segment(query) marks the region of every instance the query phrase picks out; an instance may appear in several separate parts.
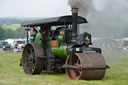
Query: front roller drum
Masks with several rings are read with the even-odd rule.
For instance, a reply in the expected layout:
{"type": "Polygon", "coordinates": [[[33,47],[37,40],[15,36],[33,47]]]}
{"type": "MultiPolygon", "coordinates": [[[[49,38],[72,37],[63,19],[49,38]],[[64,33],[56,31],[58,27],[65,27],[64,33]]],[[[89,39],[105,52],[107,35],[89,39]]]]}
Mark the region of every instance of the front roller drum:
{"type": "MultiPolygon", "coordinates": [[[[100,67],[98,68],[106,67],[106,64],[104,59],[102,55],[98,53],[88,52],[90,53],[75,53],[74,56],[73,63],[74,61],[73,65],[76,66],[80,67],[80,68],[84,67],[93,68],[100,67]]],[[[98,70],[100,69],[87,69],[89,70],[85,69],[87,70],[83,69],[66,69],[66,73],[69,78],[71,79],[80,80],[78,79],[87,80],[100,80],[104,77],[106,69],[98,70]]],[[[69,55],[66,60],[66,64],[69,65],[70,63],[69,55]]]]}

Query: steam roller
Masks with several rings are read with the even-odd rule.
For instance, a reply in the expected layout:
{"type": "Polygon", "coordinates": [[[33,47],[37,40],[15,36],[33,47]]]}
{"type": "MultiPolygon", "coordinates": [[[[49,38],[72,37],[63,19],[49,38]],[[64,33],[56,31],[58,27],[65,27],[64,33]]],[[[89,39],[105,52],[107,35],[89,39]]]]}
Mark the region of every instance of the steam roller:
{"type": "Polygon", "coordinates": [[[22,23],[21,26],[25,27],[26,28],[27,26],[27,42],[28,40],[28,35],[29,27],[33,26],[34,27],[36,28],[37,27],[39,31],[38,34],[37,34],[34,42],[30,43],[29,42],[26,44],[22,54],[21,63],[23,67],[23,69],[26,75],[27,74],[32,75],[39,74],[43,71],[63,72],[66,72],[66,74],[70,79],[79,80],[101,80],[104,76],[107,68],[111,68],[107,65],[106,64],[104,58],[102,55],[102,50],[99,48],[89,46],[92,45],[91,36],[92,35],[86,32],[81,33],[78,33],[78,24],[88,23],[86,19],[84,17],[78,16],[78,8],[72,8],[72,15],[63,16],[50,18],[46,19],[42,19],[33,21],[27,21],[22,23]]]}

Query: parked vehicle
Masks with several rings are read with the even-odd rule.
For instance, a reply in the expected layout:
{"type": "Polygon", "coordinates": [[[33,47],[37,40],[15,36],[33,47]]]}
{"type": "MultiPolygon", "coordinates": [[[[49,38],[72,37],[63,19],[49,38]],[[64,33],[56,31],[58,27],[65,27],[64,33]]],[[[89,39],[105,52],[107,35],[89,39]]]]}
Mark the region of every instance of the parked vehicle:
{"type": "Polygon", "coordinates": [[[11,49],[11,45],[7,42],[5,41],[0,41],[0,48],[4,49],[2,50],[7,50],[11,49]]]}
{"type": "Polygon", "coordinates": [[[15,49],[15,47],[16,45],[18,49],[23,49],[25,45],[25,41],[19,40],[15,41],[14,40],[14,45],[13,45],[15,49]]]}

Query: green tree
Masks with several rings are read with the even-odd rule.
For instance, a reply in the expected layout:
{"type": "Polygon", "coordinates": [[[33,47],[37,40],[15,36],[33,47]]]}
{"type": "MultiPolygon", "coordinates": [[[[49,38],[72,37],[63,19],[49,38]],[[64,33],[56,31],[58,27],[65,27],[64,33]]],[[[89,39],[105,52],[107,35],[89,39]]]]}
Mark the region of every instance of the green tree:
{"type": "Polygon", "coordinates": [[[13,38],[14,38],[14,31],[10,29],[6,29],[4,33],[4,39],[13,38]]]}
{"type": "Polygon", "coordinates": [[[14,37],[17,38],[25,38],[26,37],[26,33],[25,29],[21,28],[17,28],[19,29],[15,29],[17,30],[13,33],[15,33],[14,37]]]}
{"type": "Polygon", "coordinates": [[[5,32],[0,25],[0,40],[3,40],[4,38],[4,32],[5,32]]]}

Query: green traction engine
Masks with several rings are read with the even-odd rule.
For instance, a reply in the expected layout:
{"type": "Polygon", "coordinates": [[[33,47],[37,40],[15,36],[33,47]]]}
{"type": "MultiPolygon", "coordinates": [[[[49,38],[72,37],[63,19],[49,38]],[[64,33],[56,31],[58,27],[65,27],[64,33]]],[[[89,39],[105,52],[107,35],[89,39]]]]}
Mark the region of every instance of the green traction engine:
{"type": "MultiPolygon", "coordinates": [[[[86,19],[84,17],[78,16],[78,9],[76,8],[72,8],[72,15],[57,17],[50,18],[37,20],[25,22],[22,23],[23,28],[24,27],[28,27],[33,26],[38,28],[40,30],[39,31],[34,42],[32,43],[28,43],[26,44],[24,49],[22,55],[21,63],[24,71],[26,74],[34,75],[35,74],[39,74],[43,71],[63,72],[66,72],[66,74],[70,79],[74,79],[79,80],[79,79],[86,80],[99,80],[103,78],[105,74],[107,68],[110,66],[106,65],[104,58],[101,54],[101,49],[99,48],[90,47],[91,44],[92,46],[91,38],[91,34],[85,32],[81,34],[78,33],[78,24],[88,23],[86,19]]],[[[28,34],[27,36],[27,41],[28,39],[28,34]]]]}

